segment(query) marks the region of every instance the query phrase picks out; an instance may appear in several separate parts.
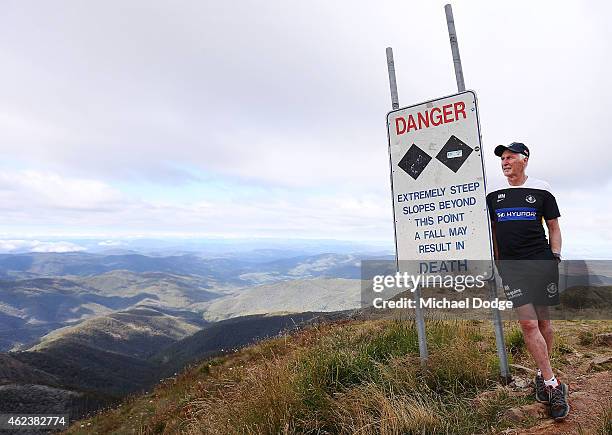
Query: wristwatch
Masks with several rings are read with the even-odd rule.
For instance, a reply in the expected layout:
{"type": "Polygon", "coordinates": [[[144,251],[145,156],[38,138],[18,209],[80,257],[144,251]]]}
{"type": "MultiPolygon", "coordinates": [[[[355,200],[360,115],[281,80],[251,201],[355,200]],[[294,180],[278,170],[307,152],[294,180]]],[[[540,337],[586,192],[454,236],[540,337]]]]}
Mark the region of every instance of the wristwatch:
{"type": "Polygon", "coordinates": [[[552,252],[554,253],[552,253],[553,257],[558,261],[556,262],[561,262],[562,258],[561,259],[561,254],[559,253],[552,252]]]}

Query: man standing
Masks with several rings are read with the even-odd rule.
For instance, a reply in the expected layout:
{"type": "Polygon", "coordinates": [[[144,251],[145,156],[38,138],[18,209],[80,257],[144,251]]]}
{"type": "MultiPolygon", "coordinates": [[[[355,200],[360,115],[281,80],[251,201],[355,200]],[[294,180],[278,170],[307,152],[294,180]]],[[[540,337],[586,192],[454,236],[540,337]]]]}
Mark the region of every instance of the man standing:
{"type": "Polygon", "coordinates": [[[559,304],[558,281],[558,263],[561,258],[561,234],[558,221],[560,215],[556,201],[547,182],[528,177],[525,172],[530,156],[529,148],[521,143],[514,142],[509,145],[500,145],[495,148],[495,154],[501,158],[502,170],[508,184],[487,193],[487,203],[492,221],[494,250],[507,299],[513,302],[513,306],[517,311],[527,349],[538,365],[536,380],[536,401],[549,404],[550,414],[555,420],[563,420],[569,414],[568,395],[568,386],[558,381],[553,373],[550,361],[553,343],[553,332],[548,307],[559,304]],[[545,222],[548,229],[548,241],[542,223],[545,222]]]}

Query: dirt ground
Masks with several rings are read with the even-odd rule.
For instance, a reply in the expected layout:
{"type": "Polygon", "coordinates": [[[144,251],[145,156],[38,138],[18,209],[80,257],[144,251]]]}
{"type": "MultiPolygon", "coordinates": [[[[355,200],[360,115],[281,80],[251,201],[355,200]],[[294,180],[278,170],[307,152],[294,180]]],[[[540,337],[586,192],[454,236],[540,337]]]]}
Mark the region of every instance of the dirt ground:
{"type": "Polygon", "coordinates": [[[532,407],[537,408],[539,422],[534,427],[524,430],[509,432],[524,435],[563,434],[595,434],[601,424],[605,405],[612,397],[612,374],[610,370],[590,375],[579,376],[568,381],[570,385],[570,397],[569,401],[571,409],[568,417],[563,422],[555,422],[547,416],[546,405],[537,403],[532,407]]]}
{"type": "MultiPolygon", "coordinates": [[[[606,418],[610,418],[610,408],[612,404],[612,348],[608,342],[597,345],[582,346],[577,342],[575,334],[581,332],[572,327],[568,330],[561,328],[566,338],[571,337],[573,348],[564,358],[563,370],[557,370],[558,378],[569,385],[569,395],[570,413],[566,419],[557,423],[548,416],[547,406],[536,402],[531,404],[509,410],[507,415],[523,425],[527,423],[530,427],[526,429],[512,429],[501,432],[505,434],[537,435],[550,434],[590,434],[601,433],[602,425],[606,418]]],[[[529,381],[534,373],[524,372],[520,376],[529,381]]],[[[532,394],[533,388],[531,384],[525,388],[526,394],[532,394]]],[[[581,329],[586,329],[590,325],[574,325],[581,329]]]]}

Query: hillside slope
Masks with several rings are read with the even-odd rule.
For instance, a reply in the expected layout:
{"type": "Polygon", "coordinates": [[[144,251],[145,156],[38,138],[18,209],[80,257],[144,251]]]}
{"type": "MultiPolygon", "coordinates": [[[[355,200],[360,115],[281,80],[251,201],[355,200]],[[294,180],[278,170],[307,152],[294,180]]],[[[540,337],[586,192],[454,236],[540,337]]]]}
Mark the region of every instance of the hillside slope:
{"type": "Polygon", "coordinates": [[[64,346],[69,342],[75,345],[79,345],[138,358],[147,358],[170,344],[194,334],[204,326],[205,322],[195,317],[187,320],[181,317],[170,315],[152,307],[141,306],[131,309],[89,319],[77,325],[58,329],[43,337],[40,343],[27,350],[37,352],[48,350],[60,346],[64,346]]]}
{"type": "Polygon", "coordinates": [[[222,295],[209,290],[212,281],[200,277],[186,276],[157,272],[136,273],[123,270],[119,270],[88,277],[73,276],[58,278],[40,278],[9,281],[0,281],[0,351],[24,349],[37,342],[42,336],[56,329],[74,325],[84,320],[141,305],[150,305],[159,310],[177,310],[177,315],[185,317],[188,322],[196,313],[187,307],[195,304],[204,303],[222,295]]]}
{"type": "Polygon", "coordinates": [[[0,354],[0,385],[13,383],[22,384],[37,384],[58,385],[59,381],[57,377],[31,366],[15,358],[8,354],[0,354]]]}
{"type": "Polygon", "coordinates": [[[513,324],[506,324],[508,350],[514,366],[515,381],[507,386],[499,385],[493,333],[490,322],[429,320],[427,326],[430,357],[426,371],[419,364],[416,328],[412,320],[382,319],[370,320],[363,317],[314,325],[296,333],[265,341],[232,354],[203,361],[158,385],[152,392],[125,402],[122,406],[74,424],[67,433],[202,433],[432,433],[515,433],[518,429],[535,433],[579,433],[582,427],[590,433],[608,433],[612,408],[601,380],[610,380],[612,355],[608,338],[612,332],[612,321],[554,321],[558,336],[552,360],[561,378],[576,384],[576,390],[571,389],[570,401],[576,406],[565,423],[553,424],[537,410],[542,406],[534,402],[530,381],[532,374],[523,372],[531,362],[513,324]]]}
{"type": "Polygon", "coordinates": [[[314,313],[268,316],[251,316],[210,324],[195,318],[188,322],[185,316],[174,317],[171,310],[161,311],[154,307],[139,307],[130,310],[96,318],[48,335],[41,343],[26,351],[0,354],[0,383],[3,393],[0,397],[0,413],[18,410],[23,413],[42,412],[47,397],[54,397],[73,418],[107,405],[125,396],[152,387],[163,378],[183,369],[186,364],[202,358],[220,354],[294,328],[321,314],[314,313]],[[39,397],[41,402],[34,402],[30,397],[39,397]]]}
{"type": "Polygon", "coordinates": [[[216,321],[234,317],[259,314],[286,312],[326,311],[331,312],[358,308],[360,304],[361,280],[355,279],[333,278],[315,278],[313,279],[300,279],[256,286],[244,289],[233,295],[214,300],[207,305],[204,312],[204,318],[210,321],[216,321]]]}
{"type": "Polygon", "coordinates": [[[295,329],[314,319],[325,318],[325,314],[309,312],[305,313],[280,315],[257,315],[235,318],[209,324],[200,331],[167,347],[150,359],[151,362],[158,363],[164,367],[164,374],[169,375],[183,368],[188,364],[223,352],[226,353],[267,338],[273,337],[282,332],[295,329]]]}

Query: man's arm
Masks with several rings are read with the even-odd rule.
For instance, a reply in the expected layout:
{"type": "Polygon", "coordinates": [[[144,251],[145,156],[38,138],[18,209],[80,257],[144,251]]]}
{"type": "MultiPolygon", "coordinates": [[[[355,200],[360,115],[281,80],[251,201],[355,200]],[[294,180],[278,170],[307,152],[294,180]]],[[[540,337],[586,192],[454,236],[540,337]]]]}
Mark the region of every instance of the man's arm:
{"type": "Polygon", "coordinates": [[[549,241],[551,248],[552,252],[561,255],[562,240],[560,226],[557,218],[554,219],[546,220],[546,224],[548,229],[549,241]]]}

